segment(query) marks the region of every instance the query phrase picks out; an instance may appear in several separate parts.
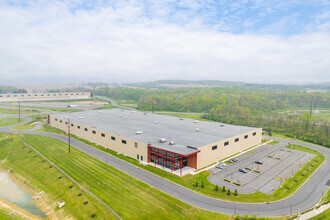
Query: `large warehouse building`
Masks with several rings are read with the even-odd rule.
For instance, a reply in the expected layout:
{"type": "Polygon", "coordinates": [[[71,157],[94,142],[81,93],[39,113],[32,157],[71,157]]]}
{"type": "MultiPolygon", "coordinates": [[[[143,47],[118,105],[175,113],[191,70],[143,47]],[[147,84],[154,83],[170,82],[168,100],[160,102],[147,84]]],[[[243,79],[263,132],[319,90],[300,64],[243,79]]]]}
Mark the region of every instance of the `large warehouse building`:
{"type": "Polygon", "coordinates": [[[34,101],[53,100],[61,100],[82,99],[87,99],[91,98],[91,93],[89,92],[64,92],[62,93],[29,93],[9,94],[0,94],[0,102],[5,102],[26,101],[34,101]]]}
{"type": "Polygon", "coordinates": [[[222,159],[261,143],[262,135],[262,129],[260,128],[239,126],[206,121],[196,121],[196,120],[129,110],[117,109],[107,109],[109,110],[92,111],[94,110],[70,113],[62,113],[49,115],[48,123],[52,126],[68,132],[68,126],[72,134],[144,162],[149,163],[181,175],[187,171],[200,169],[222,159]]]}

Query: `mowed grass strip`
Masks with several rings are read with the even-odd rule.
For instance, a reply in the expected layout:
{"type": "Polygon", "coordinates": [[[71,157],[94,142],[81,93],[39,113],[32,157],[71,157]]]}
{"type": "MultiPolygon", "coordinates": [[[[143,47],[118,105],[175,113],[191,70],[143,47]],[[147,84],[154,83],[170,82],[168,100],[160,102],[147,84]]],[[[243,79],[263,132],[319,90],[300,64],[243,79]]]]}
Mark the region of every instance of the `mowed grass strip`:
{"type": "Polygon", "coordinates": [[[208,120],[203,118],[202,117],[203,114],[186,113],[165,113],[159,112],[156,114],[164,115],[168,115],[182,118],[186,118],[198,120],[210,121],[212,120],[208,120]]]}
{"type": "Polygon", "coordinates": [[[36,135],[26,134],[26,142],[56,164],[73,178],[84,186],[103,201],[111,207],[124,219],[215,219],[232,219],[231,216],[215,213],[197,208],[180,201],[175,198],[132,177],[73,147],[71,149],[71,155],[68,154],[68,147],[66,143],[53,138],[36,135]]]}
{"type": "Polygon", "coordinates": [[[16,127],[11,127],[12,130],[29,130],[34,128],[37,124],[36,122],[34,125],[32,121],[32,123],[30,122],[28,123],[27,123],[15,126],[16,127]]]}
{"type": "Polygon", "coordinates": [[[24,121],[24,119],[20,119],[20,121],[18,118],[14,118],[10,117],[12,118],[1,118],[0,121],[0,127],[3,127],[13,125],[24,121]]]}
{"type": "MultiPolygon", "coordinates": [[[[0,114],[19,114],[19,109],[4,108],[0,108],[0,114]]],[[[20,112],[20,114],[27,114],[40,113],[40,111],[36,110],[32,109],[34,110],[25,110],[21,109],[20,112]]]]}
{"type": "Polygon", "coordinates": [[[28,147],[23,145],[23,139],[21,136],[13,135],[9,135],[7,139],[0,141],[0,160],[4,162],[1,165],[2,169],[11,169],[12,174],[23,183],[24,183],[37,192],[44,191],[50,206],[48,211],[55,210],[55,213],[51,214],[49,218],[66,219],[91,219],[91,216],[95,214],[95,219],[116,219],[113,213],[105,207],[98,201],[81,189],[54,167],[50,168],[52,165],[28,147]],[[61,209],[57,208],[57,202],[63,199],[66,203],[61,209]],[[84,205],[87,200],[88,204],[84,205]],[[82,194],[79,197],[78,194],[82,194]]]}

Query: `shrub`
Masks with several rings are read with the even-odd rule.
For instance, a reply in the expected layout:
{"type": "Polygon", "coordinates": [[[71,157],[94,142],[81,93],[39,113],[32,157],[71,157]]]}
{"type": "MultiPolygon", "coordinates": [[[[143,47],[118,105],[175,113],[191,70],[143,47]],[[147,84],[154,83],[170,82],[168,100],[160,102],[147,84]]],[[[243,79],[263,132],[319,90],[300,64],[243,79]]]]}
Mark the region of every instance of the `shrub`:
{"type": "Polygon", "coordinates": [[[216,191],[220,190],[218,189],[218,185],[215,186],[215,191],[216,191]]]}
{"type": "Polygon", "coordinates": [[[235,191],[234,195],[237,196],[238,196],[238,192],[236,188],[235,191]]]}
{"type": "Polygon", "coordinates": [[[226,192],[225,186],[223,186],[222,191],[222,192],[226,192]]]}
{"type": "Polygon", "coordinates": [[[239,220],[241,217],[239,213],[236,213],[236,215],[234,217],[235,220],[239,220]]]}
{"type": "Polygon", "coordinates": [[[228,189],[227,194],[229,197],[231,193],[230,190],[230,189],[228,189]]]}

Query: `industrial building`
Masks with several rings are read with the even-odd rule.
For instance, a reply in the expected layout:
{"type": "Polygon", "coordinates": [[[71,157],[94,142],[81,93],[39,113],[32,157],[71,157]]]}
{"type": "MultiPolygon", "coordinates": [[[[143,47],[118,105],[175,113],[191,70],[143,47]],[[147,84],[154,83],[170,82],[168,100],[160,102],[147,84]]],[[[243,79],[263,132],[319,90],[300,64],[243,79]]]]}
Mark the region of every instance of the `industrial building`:
{"type": "Polygon", "coordinates": [[[9,94],[0,94],[0,102],[6,102],[25,101],[34,101],[55,100],[60,100],[81,99],[88,99],[92,96],[90,92],[65,92],[61,93],[29,93],[9,94]]]}
{"type": "Polygon", "coordinates": [[[126,110],[117,108],[97,111],[93,110],[69,113],[60,113],[48,116],[48,123],[52,126],[67,132],[70,127],[70,133],[97,144],[139,160],[156,166],[175,173],[181,175],[191,171],[203,168],[215,162],[261,143],[262,135],[262,128],[239,126],[207,121],[199,121],[191,119],[156,114],[138,111],[126,110]]]}

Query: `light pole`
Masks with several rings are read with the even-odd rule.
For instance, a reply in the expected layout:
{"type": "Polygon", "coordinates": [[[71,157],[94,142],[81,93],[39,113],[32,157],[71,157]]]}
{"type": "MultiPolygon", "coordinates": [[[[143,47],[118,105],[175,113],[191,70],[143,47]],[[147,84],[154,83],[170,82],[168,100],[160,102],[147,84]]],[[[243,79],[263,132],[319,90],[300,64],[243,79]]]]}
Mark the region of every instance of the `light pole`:
{"type": "Polygon", "coordinates": [[[68,119],[68,139],[69,151],[69,155],[70,153],[70,119],[68,119]]]}
{"type": "Polygon", "coordinates": [[[20,121],[20,101],[18,102],[19,106],[19,112],[18,110],[19,118],[19,123],[20,121]]]}

